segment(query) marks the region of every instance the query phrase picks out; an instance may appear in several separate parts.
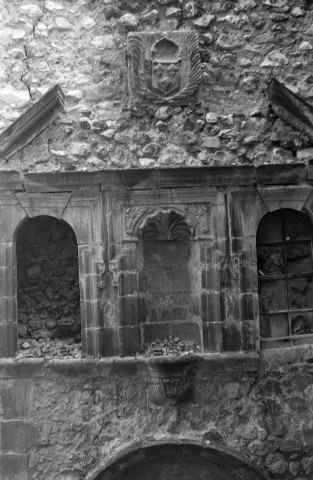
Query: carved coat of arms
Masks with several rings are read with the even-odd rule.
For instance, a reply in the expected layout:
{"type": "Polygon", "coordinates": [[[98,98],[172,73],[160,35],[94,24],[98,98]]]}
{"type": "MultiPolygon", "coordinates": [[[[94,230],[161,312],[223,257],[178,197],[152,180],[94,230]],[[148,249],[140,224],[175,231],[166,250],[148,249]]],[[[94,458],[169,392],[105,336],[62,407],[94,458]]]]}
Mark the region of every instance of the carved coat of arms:
{"type": "Polygon", "coordinates": [[[130,96],[132,104],[187,104],[191,102],[201,80],[201,69],[197,33],[190,31],[175,31],[173,32],[161,32],[153,33],[143,32],[129,33],[128,38],[128,57],[130,96]]]}

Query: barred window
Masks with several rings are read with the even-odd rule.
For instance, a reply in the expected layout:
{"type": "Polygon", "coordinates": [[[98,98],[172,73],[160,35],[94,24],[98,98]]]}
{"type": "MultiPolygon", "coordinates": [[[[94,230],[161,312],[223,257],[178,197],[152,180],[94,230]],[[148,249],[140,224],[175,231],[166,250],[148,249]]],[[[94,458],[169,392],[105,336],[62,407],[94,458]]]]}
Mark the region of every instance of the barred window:
{"type": "Polygon", "coordinates": [[[259,225],[257,236],[257,257],[259,288],[259,297],[261,317],[261,345],[268,348],[284,345],[297,345],[305,343],[313,343],[313,270],[312,251],[313,229],[312,223],[307,215],[290,209],[281,209],[264,216],[259,225]]]}

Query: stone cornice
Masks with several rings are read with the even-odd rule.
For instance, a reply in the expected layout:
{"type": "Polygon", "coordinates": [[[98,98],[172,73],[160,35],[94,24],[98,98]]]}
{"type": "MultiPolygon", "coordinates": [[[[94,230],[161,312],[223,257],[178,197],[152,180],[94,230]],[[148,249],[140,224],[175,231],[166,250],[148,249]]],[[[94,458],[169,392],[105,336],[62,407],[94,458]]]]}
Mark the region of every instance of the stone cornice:
{"type": "MultiPolygon", "coordinates": [[[[257,185],[298,185],[304,182],[312,183],[313,177],[313,166],[310,161],[309,166],[302,163],[292,164],[262,165],[258,167],[248,166],[216,167],[196,167],[192,168],[111,170],[92,172],[22,173],[18,171],[0,171],[0,192],[9,190],[35,192],[59,192],[85,190],[97,192],[118,189],[123,186],[127,189],[141,190],[175,188],[196,188],[200,189],[221,187],[232,188],[240,186],[248,186],[253,187],[257,185]]],[[[201,191],[197,191],[198,196],[201,191]]]]}
{"type": "Polygon", "coordinates": [[[296,95],[276,79],[272,78],[267,89],[268,97],[271,104],[272,108],[276,115],[300,131],[307,134],[311,141],[313,141],[313,105],[309,104],[296,95]]]}
{"type": "Polygon", "coordinates": [[[0,136],[0,157],[4,157],[6,158],[22,148],[30,142],[52,122],[59,115],[60,111],[64,111],[64,95],[59,85],[56,85],[51,89],[35,104],[24,113],[11,125],[2,132],[0,136]]]}

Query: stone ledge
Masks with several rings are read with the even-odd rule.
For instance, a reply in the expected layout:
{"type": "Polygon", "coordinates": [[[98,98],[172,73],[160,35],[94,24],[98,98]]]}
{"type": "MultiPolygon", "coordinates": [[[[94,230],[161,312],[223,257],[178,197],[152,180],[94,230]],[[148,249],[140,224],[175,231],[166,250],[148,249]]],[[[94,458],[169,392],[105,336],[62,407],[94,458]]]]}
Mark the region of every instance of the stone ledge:
{"type": "MultiPolygon", "coordinates": [[[[0,359],[0,378],[33,377],[41,377],[45,375],[53,375],[58,374],[68,376],[74,376],[83,375],[95,377],[118,376],[132,376],[141,373],[144,367],[143,357],[107,357],[99,359],[86,358],[82,359],[60,359],[46,360],[43,358],[27,358],[16,360],[12,358],[8,359],[0,359]]],[[[198,355],[201,367],[206,371],[220,373],[233,371],[252,372],[258,372],[259,368],[259,353],[235,353],[213,354],[207,353],[198,355]]]]}
{"type": "Polygon", "coordinates": [[[229,353],[203,354],[203,368],[208,372],[214,372],[218,373],[229,372],[259,372],[259,353],[248,353],[238,352],[240,353],[227,352],[229,353]]]}
{"type": "Polygon", "coordinates": [[[15,378],[40,377],[44,376],[45,372],[44,358],[25,358],[21,360],[17,360],[13,358],[0,358],[0,378],[15,378]]]}
{"type": "Polygon", "coordinates": [[[301,364],[305,365],[307,361],[313,359],[313,350],[312,345],[304,345],[300,346],[288,347],[280,348],[276,348],[265,350],[260,351],[260,372],[265,373],[274,370],[280,367],[284,367],[301,364]]]}

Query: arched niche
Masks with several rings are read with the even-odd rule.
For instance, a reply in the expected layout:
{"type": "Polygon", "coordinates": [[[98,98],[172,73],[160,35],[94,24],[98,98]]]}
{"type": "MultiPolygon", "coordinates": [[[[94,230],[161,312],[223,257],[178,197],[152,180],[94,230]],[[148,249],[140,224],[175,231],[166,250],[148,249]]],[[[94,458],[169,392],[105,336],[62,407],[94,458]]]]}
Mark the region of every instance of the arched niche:
{"type": "Polygon", "coordinates": [[[17,290],[18,316],[18,332],[20,340],[31,339],[44,341],[48,339],[60,339],[73,338],[79,342],[81,325],[80,316],[80,303],[78,265],[78,253],[76,237],[72,228],[64,221],[51,216],[42,215],[26,219],[16,233],[17,290]]]}
{"type": "Polygon", "coordinates": [[[138,230],[138,260],[139,282],[138,298],[139,304],[138,313],[139,323],[142,327],[142,336],[144,343],[149,343],[158,338],[165,339],[171,336],[193,341],[202,347],[200,307],[201,287],[199,272],[199,245],[194,240],[194,230],[183,215],[171,208],[170,210],[158,211],[147,217],[138,230]]]}
{"type": "Polygon", "coordinates": [[[228,453],[205,447],[201,445],[182,442],[175,443],[166,443],[140,448],[118,457],[106,468],[88,480],[109,480],[113,479],[118,480],[192,480],[196,479],[211,480],[265,480],[260,472],[248,465],[242,460],[228,453]]]}

